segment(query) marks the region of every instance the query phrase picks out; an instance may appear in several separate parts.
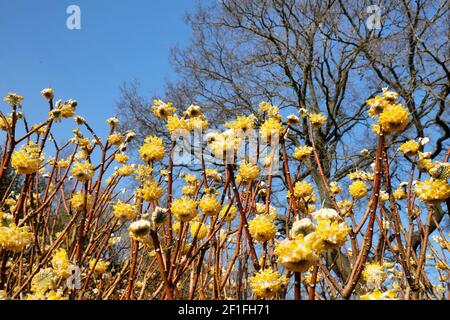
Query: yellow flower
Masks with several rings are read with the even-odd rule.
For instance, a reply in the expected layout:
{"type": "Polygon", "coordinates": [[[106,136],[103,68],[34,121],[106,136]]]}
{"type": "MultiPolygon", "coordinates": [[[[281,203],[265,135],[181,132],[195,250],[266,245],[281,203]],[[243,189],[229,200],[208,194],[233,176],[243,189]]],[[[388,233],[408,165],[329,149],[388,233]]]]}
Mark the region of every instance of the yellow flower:
{"type": "Polygon", "coordinates": [[[65,159],[60,159],[62,160],[59,160],[56,164],[57,167],[60,168],[68,168],[70,163],[70,161],[65,159]]]}
{"type": "Polygon", "coordinates": [[[259,175],[259,167],[255,164],[253,164],[249,162],[243,162],[239,167],[238,171],[238,175],[242,181],[250,181],[256,179],[259,175]]]}
{"type": "Polygon", "coordinates": [[[174,200],[171,205],[171,211],[176,218],[181,221],[186,222],[190,221],[191,220],[196,217],[198,213],[197,210],[197,205],[198,205],[197,201],[192,200],[184,197],[182,197],[182,198],[174,200]]]}
{"type": "Polygon", "coordinates": [[[233,205],[230,206],[228,204],[223,206],[220,212],[220,216],[223,217],[224,217],[224,221],[230,222],[234,220],[236,218],[237,214],[237,208],[233,205]],[[227,211],[228,209],[228,213],[227,211]],[[229,210],[228,208],[229,207],[229,210]]]}
{"type": "Polygon", "coordinates": [[[65,249],[58,249],[53,256],[51,262],[53,270],[57,276],[65,279],[65,278],[69,277],[71,273],[69,271],[69,259],[67,253],[65,249]]]}
{"type": "Polygon", "coordinates": [[[421,201],[432,203],[441,202],[447,200],[450,196],[450,186],[446,180],[436,179],[431,178],[426,180],[423,182],[418,182],[415,187],[414,191],[418,196],[421,201]]]}
{"type": "Polygon", "coordinates": [[[178,133],[183,133],[183,131],[189,131],[189,126],[186,120],[182,118],[181,119],[175,114],[172,116],[168,116],[167,120],[167,124],[166,127],[171,134],[178,133]]]}
{"type": "Polygon", "coordinates": [[[12,106],[21,107],[21,101],[23,100],[23,96],[18,95],[15,93],[9,92],[5,98],[4,97],[4,102],[5,102],[12,106]]]}
{"type": "Polygon", "coordinates": [[[4,117],[0,117],[0,129],[6,131],[7,131],[10,126],[11,128],[12,122],[12,118],[7,116],[6,121],[2,118],[4,117]]]}
{"type": "Polygon", "coordinates": [[[365,101],[371,107],[368,111],[370,117],[373,118],[382,113],[386,106],[387,106],[391,103],[385,99],[381,96],[377,96],[373,98],[365,101]]]}
{"type": "Polygon", "coordinates": [[[416,154],[419,149],[420,146],[419,143],[414,140],[410,140],[404,143],[399,147],[399,151],[405,155],[406,156],[412,156],[416,154]]]}
{"type": "Polygon", "coordinates": [[[294,190],[294,196],[297,198],[306,198],[312,195],[314,190],[313,185],[305,181],[299,181],[295,183],[294,190]]]}
{"type": "Polygon", "coordinates": [[[43,268],[34,276],[31,282],[31,291],[38,296],[45,295],[46,292],[50,290],[54,290],[56,286],[55,278],[55,274],[51,268],[43,268]]]}
{"type": "Polygon", "coordinates": [[[136,215],[136,209],[134,205],[123,203],[119,200],[116,205],[113,206],[113,210],[114,216],[122,221],[129,221],[134,219],[136,215]]]}
{"type": "Polygon", "coordinates": [[[362,273],[363,276],[369,288],[374,289],[380,289],[387,277],[387,273],[385,271],[385,265],[378,262],[373,262],[371,263],[366,263],[365,267],[362,273]]]}
{"type": "Polygon", "coordinates": [[[349,192],[352,197],[358,200],[359,200],[366,196],[368,193],[366,184],[363,181],[359,180],[355,180],[349,187],[349,192]]]}
{"type": "Polygon", "coordinates": [[[145,138],[144,143],[140,148],[139,151],[140,157],[141,157],[143,161],[147,162],[147,163],[151,161],[158,161],[163,159],[165,155],[165,147],[161,137],[159,138],[155,136],[149,136],[145,138]]]}
{"type": "Polygon", "coordinates": [[[272,136],[274,136],[278,135],[278,138],[283,132],[283,126],[281,122],[281,121],[276,118],[269,118],[261,125],[260,130],[260,134],[261,138],[265,139],[270,142],[272,136]]]}
{"type": "Polygon", "coordinates": [[[0,226],[0,248],[14,252],[18,252],[24,249],[29,244],[33,243],[34,235],[29,230],[28,226],[18,227],[14,224],[10,224],[9,227],[4,226],[0,226]]]}
{"type": "Polygon", "coordinates": [[[219,203],[221,202],[216,199],[215,195],[204,195],[201,199],[199,205],[200,208],[203,213],[208,216],[214,216],[219,211],[221,204],[219,203]]]}
{"type": "Polygon", "coordinates": [[[276,233],[276,228],[274,224],[273,220],[270,216],[264,215],[259,215],[249,222],[249,231],[253,238],[260,242],[264,242],[270,240],[274,238],[276,233]]]}
{"type": "Polygon", "coordinates": [[[101,275],[105,273],[109,265],[109,262],[99,259],[96,264],[96,259],[91,259],[89,263],[89,269],[95,273],[93,274],[100,275],[101,275]]]}
{"type": "Polygon", "coordinates": [[[203,224],[195,221],[191,223],[190,228],[190,233],[193,238],[197,233],[197,239],[200,240],[206,237],[208,231],[206,226],[203,224]]]}
{"type": "Polygon", "coordinates": [[[17,174],[31,174],[37,171],[40,165],[44,159],[44,157],[39,146],[33,142],[29,142],[27,145],[23,145],[19,150],[14,152],[11,158],[11,165],[17,174]]]}
{"type": "Polygon", "coordinates": [[[382,292],[378,290],[375,290],[369,294],[363,295],[360,296],[360,299],[363,300],[397,300],[396,295],[396,291],[394,290],[389,290],[385,292],[382,292]]]}
{"type": "Polygon", "coordinates": [[[329,186],[330,192],[331,194],[336,195],[334,194],[339,194],[342,190],[340,186],[339,186],[337,182],[331,182],[329,186]]]}
{"type": "Polygon", "coordinates": [[[152,201],[156,201],[160,199],[163,193],[163,188],[158,186],[158,183],[155,181],[151,181],[147,183],[146,183],[139,189],[138,190],[139,195],[141,196],[143,200],[151,202],[152,201]]]}
{"type": "Polygon", "coordinates": [[[206,169],[205,171],[205,175],[209,178],[217,182],[220,182],[222,179],[222,177],[220,173],[215,169],[206,169]]]}
{"type": "Polygon", "coordinates": [[[111,134],[107,139],[108,143],[112,144],[113,145],[118,145],[122,143],[124,141],[125,137],[121,134],[111,134]]]}
{"type": "Polygon", "coordinates": [[[236,120],[225,123],[225,126],[231,129],[237,130],[241,130],[245,133],[246,133],[252,130],[254,126],[254,118],[252,117],[242,116],[238,116],[236,120]]]}
{"type": "Polygon", "coordinates": [[[378,124],[380,125],[383,132],[388,134],[396,132],[400,132],[404,130],[408,123],[409,113],[403,105],[399,104],[394,104],[386,107],[380,115],[378,124]]]}
{"type": "Polygon", "coordinates": [[[194,118],[190,118],[187,122],[189,131],[200,130],[203,132],[204,131],[208,128],[209,125],[208,122],[201,117],[192,117],[194,118]]]}
{"type": "Polygon", "coordinates": [[[285,239],[276,245],[275,253],[278,255],[278,262],[282,264],[289,270],[295,272],[303,272],[307,270],[318,262],[319,258],[313,247],[313,244],[316,240],[316,234],[313,232],[306,236],[300,235],[294,240],[285,239]]]}
{"type": "Polygon", "coordinates": [[[129,176],[135,172],[134,167],[131,165],[123,165],[116,170],[117,174],[123,177],[129,176]]]}
{"type": "Polygon", "coordinates": [[[400,186],[400,187],[395,190],[393,194],[394,198],[397,200],[401,200],[406,198],[407,197],[407,193],[406,192],[405,187],[400,186]]]}
{"type": "Polygon", "coordinates": [[[197,186],[193,185],[186,185],[182,187],[182,191],[183,195],[188,196],[194,196],[197,189],[197,186]]]}
{"type": "Polygon", "coordinates": [[[76,194],[75,192],[70,200],[70,202],[73,208],[77,211],[82,211],[90,207],[91,205],[91,195],[87,195],[86,202],[87,208],[85,208],[85,197],[83,193],[81,192],[77,192],[76,194]]]}
{"type": "Polygon", "coordinates": [[[73,169],[71,171],[72,175],[78,180],[82,182],[86,182],[93,177],[94,173],[94,167],[89,161],[85,160],[84,162],[75,162],[74,165],[73,169]]]}
{"type": "Polygon", "coordinates": [[[114,155],[114,160],[119,163],[123,164],[127,163],[129,159],[127,155],[122,153],[121,153],[114,155]]]}
{"type": "Polygon", "coordinates": [[[269,268],[258,272],[252,277],[249,280],[251,288],[257,297],[264,298],[269,298],[273,297],[288,283],[288,279],[284,276],[283,276],[269,268]]]}
{"type": "Polygon", "coordinates": [[[313,245],[315,249],[318,253],[338,247],[342,246],[346,241],[348,233],[350,229],[347,225],[347,222],[341,222],[333,221],[329,219],[317,219],[317,226],[315,232],[317,236],[317,240],[313,245]]]}
{"type": "Polygon", "coordinates": [[[308,146],[300,146],[296,148],[293,155],[294,159],[298,160],[299,161],[303,161],[309,158],[310,157],[313,150],[313,148],[308,146]]]}
{"type": "Polygon", "coordinates": [[[154,104],[152,107],[153,112],[155,116],[161,119],[167,119],[172,113],[176,112],[176,108],[174,107],[173,106],[171,102],[166,103],[161,100],[154,100],[154,104]]]}
{"type": "Polygon", "coordinates": [[[280,119],[281,117],[279,114],[279,109],[277,106],[273,106],[272,104],[262,101],[259,105],[259,112],[264,113],[266,113],[270,119],[271,118],[280,119]]]}
{"type": "Polygon", "coordinates": [[[312,125],[312,126],[316,127],[320,127],[325,123],[327,119],[322,113],[317,113],[319,114],[311,114],[309,115],[309,119],[312,125]]]}

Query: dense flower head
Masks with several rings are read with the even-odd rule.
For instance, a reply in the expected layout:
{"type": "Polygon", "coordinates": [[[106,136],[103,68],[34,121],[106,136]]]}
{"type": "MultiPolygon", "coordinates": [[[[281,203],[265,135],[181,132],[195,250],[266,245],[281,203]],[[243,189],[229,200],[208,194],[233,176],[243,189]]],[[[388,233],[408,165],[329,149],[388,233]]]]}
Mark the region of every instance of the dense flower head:
{"type": "Polygon", "coordinates": [[[15,170],[17,174],[31,174],[37,171],[40,165],[44,159],[44,155],[43,155],[39,146],[35,143],[30,141],[28,144],[24,145],[18,150],[13,153],[11,159],[11,167],[15,170]]]}
{"type": "Polygon", "coordinates": [[[375,290],[370,293],[363,295],[360,296],[360,300],[399,300],[396,298],[396,294],[397,295],[395,290],[391,289],[384,292],[383,292],[379,290],[375,290]]]}
{"type": "Polygon", "coordinates": [[[239,180],[244,182],[249,181],[256,179],[259,175],[260,171],[259,172],[259,168],[257,165],[250,162],[244,162],[239,166],[238,173],[239,180]]]}
{"type": "Polygon", "coordinates": [[[382,285],[386,279],[387,278],[387,274],[385,271],[386,266],[383,264],[378,263],[380,262],[373,262],[369,263],[366,263],[365,267],[362,273],[363,276],[366,281],[368,287],[372,289],[381,289],[382,285]]]}
{"type": "Polygon", "coordinates": [[[249,231],[253,238],[260,242],[264,242],[270,240],[274,238],[276,233],[276,227],[273,220],[270,216],[266,215],[259,215],[249,222],[249,231]]]}
{"type": "Polygon", "coordinates": [[[327,219],[333,221],[337,221],[341,220],[341,219],[337,211],[333,209],[327,208],[323,208],[311,213],[311,216],[317,221],[321,220],[325,220],[327,219]]]}
{"type": "Polygon", "coordinates": [[[358,200],[359,200],[365,197],[368,193],[366,184],[364,182],[360,180],[355,180],[349,187],[349,192],[352,197],[358,200]]]}
{"type": "Polygon", "coordinates": [[[54,98],[54,92],[52,88],[44,88],[41,92],[42,95],[45,99],[50,100],[54,98]]]}
{"type": "Polygon", "coordinates": [[[395,200],[401,200],[406,198],[407,196],[406,188],[401,186],[400,185],[393,193],[393,197],[394,195],[395,200]]]}
{"type": "Polygon", "coordinates": [[[198,202],[188,198],[184,197],[182,197],[182,198],[174,200],[171,205],[171,211],[176,218],[181,221],[186,222],[190,221],[196,217],[198,213],[197,209],[198,203],[198,202]]]}
{"type": "Polygon", "coordinates": [[[119,153],[114,156],[114,160],[119,163],[124,164],[128,162],[129,158],[126,154],[120,153],[119,153]]]}
{"type": "Polygon", "coordinates": [[[250,131],[254,128],[254,117],[250,117],[243,115],[245,116],[238,116],[237,119],[226,123],[225,124],[228,128],[236,130],[242,130],[243,133],[246,133],[250,131]]]}
{"type": "Polygon", "coordinates": [[[318,240],[314,244],[314,248],[319,252],[320,252],[342,246],[346,241],[350,229],[347,225],[347,222],[343,222],[333,221],[329,219],[317,219],[317,226],[315,230],[318,240]]]}
{"type": "Polygon", "coordinates": [[[267,214],[269,216],[274,220],[277,216],[278,215],[277,210],[276,208],[271,205],[269,205],[269,212],[266,212],[266,204],[264,203],[257,203],[256,206],[256,214],[261,215],[267,214]]]}
{"type": "Polygon", "coordinates": [[[327,118],[322,113],[312,114],[313,113],[309,114],[309,119],[313,127],[320,127],[326,122],[327,118]]]}
{"type": "Polygon", "coordinates": [[[269,268],[257,272],[254,276],[249,279],[250,285],[252,289],[256,296],[262,298],[269,298],[273,297],[288,283],[288,279],[277,272],[269,268]]]}
{"type": "Polygon", "coordinates": [[[282,118],[281,117],[279,113],[279,108],[276,106],[275,106],[268,102],[267,102],[264,101],[259,104],[259,112],[264,113],[270,118],[278,119],[282,118]]]}
{"type": "Polygon", "coordinates": [[[282,133],[284,129],[282,124],[280,120],[276,118],[269,118],[261,125],[260,130],[260,134],[261,138],[266,140],[267,142],[271,141],[272,137],[275,138],[281,136],[282,133]]]}
{"type": "Polygon", "coordinates": [[[295,272],[303,272],[307,270],[318,262],[319,256],[313,247],[313,245],[317,238],[315,233],[311,233],[306,236],[300,235],[292,240],[286,239],[277,244],[276,247],[275,252],[278,256],[278,262],[282,264],[289,270],[295,272]]]}
{"type": "Polygon", "coordinates": [[[220,182],[222,179],[222,175],[215,169],[205,169],[205,175],[209,178],[215,181],[216,182],[220,182]]]}
{"type": "Polygon", "coordinates": [[[9,92],[5,98],[2,100],[12,106],[21,107],[21,101],[23,100],[23,96],[21,96],[15,93],[9,92]]]}
{"type": "Polygon", "coordinates": [[[399,147],[399,151],[405,155],[406,156],[414,156],[418,152],[420,145],[417,141],[413,140],[408,140],[408,141],[404,143],[399,147]]]}
{"type": "Polygon", "coordinates": [[[144,143],[140,148],[139,150],[139,154],[143,161],[147,162],[147,163],[151,161],[158,161],[163,159],[165,155],[165,147],[162,138],[159,138],[155,136],[149,136],[145,138],[144,143]]]}
{"type": "Polygon", "coordinates": [[[303,161],[309,159],[313,150],[313,148],[308,146],[300,146],[296,148],[293,155],[294,159],[298,160],[299,161],[303,161]]]}
{"type": "Polygon", "coordinates": [[[218,213],[221,207],[220,201],[215,198],[217,197],[213,194],[205,194],[201,199],[199,203],[200,210],[206,215],[209,216],[213,216],[218,213]]]}
{"type": "Polygon", "coordinates": [[[234,220],[236,218],[237,214],[237,208],[233,205],[231,205],[231,206],[227,204],[223,206],[220,212],[220,216],[224,218],[225,221],[230,222],[234,220]]]}
{"type": "Polygon", "coordinates": [[[9,226],[0,226],[0,248],[3,249],[15,252],[18,252],[24,249],[29,244],[33,243],[34,236],[27,226],[19,227],[14,224],[10,224],[9,226]]]}
{"type": "Polygon", "coordinates": [[[175,112],[176,112],[176,108],[174,107],[173,106],[171,102],[166,103],[161,100],[154,100],[153,103],[152,110],[155,116],[161,119],[166,119],[175,112]]]}
{"type": "Polygon", "coordinates": [[[208,231],[206,226],[205,224],[194,221],[190,223],[190,233],[192,237],[196,236],[197,234],[197,239],[200,240],[206,237],[208,231]]]}
{"type": "Polygon", "coordinates": [[[101,259],[97,260],[95,259],[91,259],[89,263],[89,268],[91,271],[92,272],[97,275],[101,275],[105,273],[106,272],[108,268],[110,263],[101,259]]]}
{"type": "Polygon", "coordinates": [[[122,134],[116,133],[112,133],[114,134],[109,135],[107,139],[108,143],[112,145],[120,145],[125,139],[125,138],[122,134]]]}
{"type": "Polygon", "coordinates": [[[93,177],[94,173],[94,167],[89,161],[85,160],[83,162],[79,162],[79,161],[75,162],[71,172],[74,178],[82,182],[86,182],[93,177]]]}
{"type": "Polygon", "coordinates": [[[117,170],[116,171],[118,175],[124,177],[129,176],[135,172],[135,169],[133,165],[122,165],[121,167],[117,168],[117,170]]]}
{"type": "Polygon", "coordinates": [[[83,192],[80,191],[73,194],[71,200],[70,198],[70,202],[73,208],[77,211],[82,211],[88,209],[91,205],[91,195],[87,194],[86,198],[83,192]]]}
{"type": "Polygon", "coordinates": [[[314,189],[312,184],[305,181],[299,181],[295,183],[294,190],[294,196],[297,198],[304,198],[302,199],[309,197],[313,194],[314,189]]]}
{"type": "Polygon", "coordinates": [[[331,194],[336,195],[334,194],[339,194],[342,190],[340,186],[339,187],[338,183],[333,181],[333,182],[330,183],[329,188],[331,194]]]}
{"type": "Polygon", "coordinates": [[[163,188],[158,185],[158,182],[154,181],[149,181],[151,182],[146,182],[142,187],[137,190],[137,193],[141,196],[143,200],[151,202],[152,201],[156,201],[160,199],[163,194],[163,188]]]}
{"type": "Polygon", "coordinates": [[[380,125],[382,132],[389,134],[396,132],[400,132],[404,130],[408,124],[409,113],[403,105],[399,104],[395,104],[391,105],[388,105],[379,116],[378,125],[380,125]]]}
{"type": "Polygon", "coordinates": [[[304,219],[297,220],[294,222],[290,231],[290,236],[295,239],[296,238],[300,236],[305,236],[315,231],[316,227],[311,220],[312,219],[306,218],[302,218],[304,219]]]}
{"type": "Polygon", "coordinates": [[[418,182],[415,187],[414,191],[418,196],[421,201],[432,203],[446,201],[450,196],[450,186],[446,180],[430,178],[422,182],[418,182]]]}
{"type": "Polygon", "coordinates": [[[242,137],[234,130],[230,129],[219,134],[217,133],[210,133],[206,135],[208,147],[214,156],[219,159],[223,160],[234,157],[238,150],[242,141],[242,137]]]}
{"type": "Polygon", "coordinates": [[[65,278],[69,277],[71,273],[69,271],[69,260],[68,255],[65,249],[58,249],[53,256],[51,262],[53,270],[57,276],[65,279],[65,278]]]}
{"type": "Polygon", "coordinates": [[[183,118],[179,118],[177,114],[172,115],[167,117],[167,122],[166,127],[168,131],[172,134],[185,133],[189,130],[189,126],[187,121],[183,118]]]}
{"type": "Polygon", "coordinates": [[[355,180],[368,181],[373,180],[374,178],[374,174],[369,172],[358,170],[355,171],[348,174],[348,178],[353,181],[355,180]]]}
{"type": "Polygon", "coordinates": [[[119,200],[113,207],[113,210],[114,216],[118,219],[122,221],[129,221],[134,219],[136,215],[136,208],[135,206],[131,204],[123,203],[119,200]]]}

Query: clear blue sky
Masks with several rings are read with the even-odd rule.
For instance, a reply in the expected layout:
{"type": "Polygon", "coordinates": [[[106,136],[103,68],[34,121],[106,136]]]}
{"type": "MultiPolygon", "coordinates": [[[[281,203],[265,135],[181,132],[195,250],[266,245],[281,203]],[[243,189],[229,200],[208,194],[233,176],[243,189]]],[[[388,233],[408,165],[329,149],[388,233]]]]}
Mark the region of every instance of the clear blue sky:
{"type": "MultiPolygon", "coordinates": [[[[175,45],[184,45],[188,43],[190,35],[189,27],[184,23],[185,12],[194,9],[197,4],[196,0],[43,0],[36,1],[22,0],[8,1],[0,0],[0,38],[2,43],[0,53],[0,95],[3,99],[9,90],[24,96],[24,110],[31,124],[45,120],[47,109],[46,101],[41,97],[40,92],[44,87],[53,87],[58,98],[63,100],[74,99],[79,102],[77,114],[84,116],[99,133],[106,133],[107,127],[104,120],[114,114],[116,102],[119,96],[119,86],[125,81],[136,79],[140,81],[145,94],[162,93],[165,79],[172,79],[176,76],[169,63],[169,49],[175,45]],[[69,16],[65,11],[70,4],[78,5],[81,10],[81,30],[68,30],[65,22],[69,16]]],[[[62,124],[57,124],[57,131],[68,134],[75,125],[72,119],[68,119],[62,124]]],[[[9,112],[2,101],[0,107],[3,112],[9,112]]]]}

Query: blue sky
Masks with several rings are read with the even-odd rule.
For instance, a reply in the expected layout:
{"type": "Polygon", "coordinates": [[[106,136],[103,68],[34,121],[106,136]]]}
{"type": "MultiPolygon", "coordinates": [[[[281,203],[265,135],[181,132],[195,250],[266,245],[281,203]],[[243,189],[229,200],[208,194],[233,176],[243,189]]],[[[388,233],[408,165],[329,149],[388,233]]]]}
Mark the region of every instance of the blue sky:
{"type": "MultiPolygon", "coordinates": [[[[183,22],[186,11],[194,9],[197,3],[195,0],[63,0],[44,0],[36,1],[18,0],[12,1],[0,0],[0,38],[3,46],[0,52],[0,96],[4,97],[9,90],[24,96],[24,111],[30,123],[36,123],[45,119],[48,108],[45,100],[41,97],[40,92],[44,87],[54,87],[57,98],[63,100],[74,99],[79,102],[77,114],[84,116],[98,133],[106,134],[107,127],[105,119],[115,114],[115,105],[119,96],[119,86],[125,81],[136,79],[140,81],[144,93],[153,94],[162,93],[165,79],[174,79],[176,75],[170,66],[169,59],[170,48],[176,45],[184,45],[188,43],[190,35],[189,27],[183,22]],[[66,12],[67,7],[72,4],[81,7],[81,30],[69,30],[66,26],[66,21],[69,16],[66,12]]],[[[74,121],[70,119],[56,125],[57,132],[68,134],[75,125],[74,121]]],[[[8,112],[7,106],[3,102],[0,107],[3,112],[8,112]]]]}

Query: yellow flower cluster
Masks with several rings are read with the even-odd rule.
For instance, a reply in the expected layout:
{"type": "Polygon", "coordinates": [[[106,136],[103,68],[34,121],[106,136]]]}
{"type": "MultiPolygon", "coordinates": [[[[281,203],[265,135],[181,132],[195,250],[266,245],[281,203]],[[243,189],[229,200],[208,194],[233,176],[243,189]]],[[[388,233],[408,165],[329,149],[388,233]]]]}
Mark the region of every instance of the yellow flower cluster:
{"type": "Polygon", "coordinates": [[[97,275],[101,275],[105,273],[106,272],[108,268],[110,263],[106,261],[99,259],[96,264],[96,259],[91,259],[89,263],[89,268],[93,273],[97,275]]]}
{"type": "Polygon", "coordinates": [[[366,263],[365,267],[362,273],[363,276],[366,282],[368,287],[371,289],[381,289],[382,284],[383,284],[387,277],[387,273],[385,272],[386,266],[387,265],[381,264],[378,262],[374,262],[370,263],[366,263]]]}
{"type": "Polygon", "coordinates": [[[215,198],[217,197],[213,194],[205,194],[201,199],[199,203],[200,210],[206,215],[208,216],[212,216],[216,215],[221,207],[220,201],[215,198]]]}
{"type": "Polygon", "coordinates": [[[220,215],[222,218],[223,216],[225,221],[230,222],[234,220],[236,218],[237,214],[237,208],[233,205],[230,206],[228,204],[223,206],[220,212],[220,215]],[[229,207],[229,210],[228,208],[229,207]]]}
{"type": "Polygon", "coordinates": [[[197,216],[198,212],[197,211],[197,205],[198,205],[197,201],[195,201],[185,197],[182,197],[182,198],[174,200],[171,205],[171,211],[175,217],[179,220],[183,222],[187,222],[190,221],[197,216]]]}
{"type": "Polygon", "coordinates": [[[118,219],[122,221],[129,221],[134,219],[136,215],[136,209],[134,205],[123,203],[119,200],[116,205],[113,206],[113,210],[114,216],[118,219]]]}
{"type": "Polygon", "coordinates": [[[163,159],[165,155],[165,147],[162,138],[159,138],[155,136],[149,136],[145,138],[144,143],[140,148],[139,150],[139,154],[143,161],[147,162],[148,163],[152,161],[158,161],[163,159]]]}
{"type": "Polygon", "coordinates": [[[155,181],[151,181],[146,183],[136,191],[141,196],[143,200],[151,202],[154,201],[158,201],[161,197],[163,194],[163,188],[158,186],[158,183],[155,181]]]}
{"type": "Polygon", "coordinates": [[[119,163],[124,164],[128,162],[129,158],[126,154],[121,153],[114,155],[114,160],[119,163]]]}
{"type": "Polygon", "coordinates": [[[305,236],[301,234],[293,240],[287,239],[280,242],[276,247],[275,252],[278,256],[278,262],[282,264],[289,270],[295,272],[303,272],[307,270],[318,262],[319,257],[314,249],[313,245],[317,239],[315,233],[311,233],[305,236]]]}
{"type": "Polygon", "coordinates": [[[94,167],[89,161],[85,160],[82,162],[75,162],[73,167],[71,171],[72,175],[78,180],[82,182],[86,182],[93,177],[94,173],[94,167]]]}
{"type": "Polygon", "coordinates": [[[197,235],[197,239],[200,240],[206,237],[208,231],[207,228],[204,224],[195,221],[191,223],[190,228],[190,233],[193,238],[196,234],[197,235]]]}
{"type": "Polygon", "coordinates": [[[359,200],[365,197],[368,193],[367,187],[365,183],[364,182],[360,180],[355,180],[349,187],[349,192],[352,197],[358,200],[359,200]]]}
{"type": "Polygon", "coordinates": [[[91,205],[91,195],[87,195],[86,200],[84,195],[83,192],[76,192],[76,194],[75,192],[70,200],[70,202],[73,208],[77,211],[82,211],[90,207],[91,205]],[[85,199],[87,207],[85,209],[85,199]]]}
{"type": "Polygon", "coordinates": [[[261,242],[265,242],[270,240],[274,238],[276,233],[276,227],[273,218],[267,215],[259,215],[249,222],[249,231],[253,238],[261,242]]]}
{"type": "Polygon", "coordinates": [[[393,289],[389,290],[385,291],[387,292],[382,292],[379,290],[375,290],[369,294],[363,295],[360,296],[360,299],[363,300],[398,300],[396,297],[396,290],[391,290],[393,289]]]}
{"type": "Polygon", "coordinates": [[[269,268],[258,272],[252,277],[249,280],[251,288],[257,297],[264,298],[269,298],[273,297],[288,283],[288,279],[277,272],[269,268]]]}
{"type": "Polygon", "coordinates": [[[309,114],[309,119],[313,127],[320,127],[325,123],[327,119],[322,113],[317,113],[319,114],[309,114]]]}
{"type": "Polygon", "coordinates": [[[294,190],[294,195],[295,197],[300,199],[300,198],[304,199],[310,197],[313,193],[314,190],[313,185],[305,181],[299,181],[295,183],[294,190]]]}
{"type": "Polygon", "coordinates": [[[259,176],[260,170],[259,172],[259,168],[256,164],[252,164],[251,162],[243,162],[239,167],[237,179],[240,183],[240,181],[245,182],[251,181],[255,179],[259,176]]]}
{"type": "Polygon", "coordinates": [[[283,132],[283,126],[280,120],[276,118],[269,118],[261,125],[260,130],[260,134],[261,138],[268,142],[271,141],[271,137],[281,136],[283,132]]]}
{"type": "Polygon", "coordinates": [[[231,129],[236,130],[241,130],[244,134],[250,131],[254,128],[254,117],[250,117],[243,115],[245,116],[238,116],[236,120],[225,123],[225,126],[231,129]]]}
{"type": "Polygon", "coordinates": [[[55,253],[52,258],[51,263],[53,270],[57,276],[65,279],[65,278],[69,277],[71,273],[69,271],[69,260],[67,252],[63,249],[58,249],[55,253]]]}
{"type": "Polygon", "coordinates": [[[26,145],[24,145],[18,150],[13,153],[11,159],[11,167],[15,170],[17,174],[31,174],[37,171],[44,158],[40,148],[35,142],[30,142],[26,145]]]}
{"type": "Polygon", "coordinates": [[[175,112],[176,112],[176,108],[174,107],[173,106],[171,102],[166,103],[161,100],[154,100],[154,105],[152,106],[152,110],[155,116],[161,119],[166,119],[175,112]]]}
{"type": "Polygon", "coordinates": [[[420,145],[419,143],[414,140],[410,140],[404,143],[399,147],[399,151],[405,155],[406,156],[414,156],[418,152],[420,145]]]}
{"type": "Polygon", "coordinates": [[[116,171],[118,175],[124,177],[129,176],[135,172],[134,166],[132,165],[123,165],[116,170],[116,171]]]}
{"type": "Polygon", "coordinates": [[[19,227],[14,224],[10,224],[9,227],[4,226],[0,226],[0,248],[14,252],[18,252],[24,249],[25,247],[33,242],[33,233],[30,232],[28,226],[19,227]]]}
{"type": "Polygon", "coordinates": [[[418,182],[415,187],[414,191],[418,196],[420,200],[426,202],[431,203],[435,203],[444,201],[450,198],[450,186],[446,180],[429,178],[422,182],[418,182]]]}
{"type": "Polygon", "coordinates": [[[300,146],[296,148],[293,155],[294,159],[299,160],[297,161],[302,161],[306,160],[310,157],[313,150],[313,148],[308,146],[300,146]]]}
{"type": "Polygon", "coordinates": [[[315,232],[320,240],[320,242],[315,242],[314,246],[317,251],[321,252],[341,246],[346,242],[347,236],[350,229],[347,225],[347,222],[343,222],[333,221],[329,219],[317,219],[317,226],[315,232]]]}

